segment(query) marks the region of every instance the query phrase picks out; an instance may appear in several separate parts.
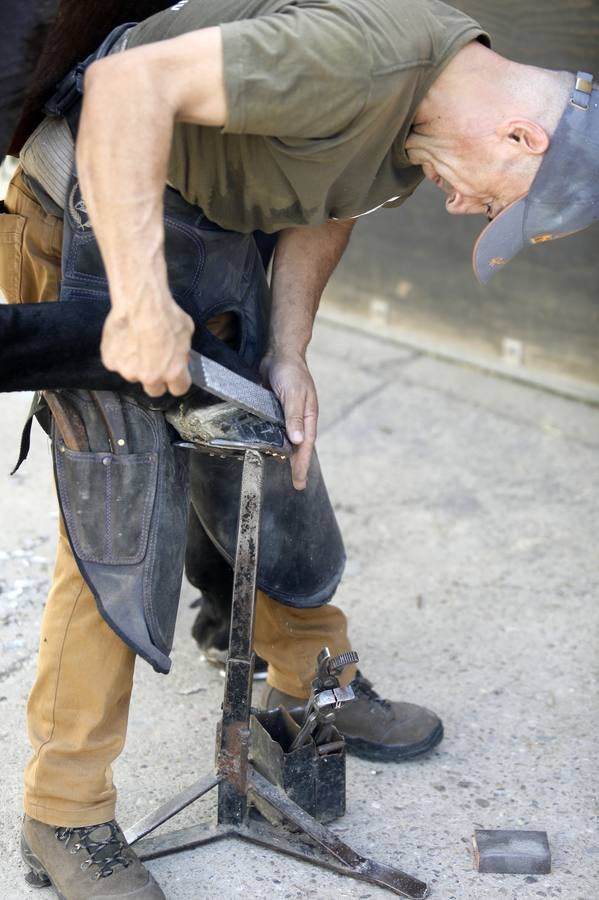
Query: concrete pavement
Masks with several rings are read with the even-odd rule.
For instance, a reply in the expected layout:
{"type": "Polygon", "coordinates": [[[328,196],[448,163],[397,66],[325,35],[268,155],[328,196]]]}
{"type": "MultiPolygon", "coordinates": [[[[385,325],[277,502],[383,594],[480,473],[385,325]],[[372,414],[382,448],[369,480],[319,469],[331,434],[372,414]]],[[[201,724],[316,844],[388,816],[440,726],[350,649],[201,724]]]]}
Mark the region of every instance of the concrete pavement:
{"type": "MultiPolygon", "coordinates": [[[[446,739],[430,757],[400,766],[350,759],[348,765],[348,813],[335,827],[354,847],[430,881],[436,900],[535,900],[539,897],[592,900],[599,896],[598,702],[597,677],[599,555],[598,551],[599,409],[432,358],[404,347],[320,321],[310,356],[321,398],[320,457],[345,538],[350,562],[336,601],[346,610],[365,674],[386,697],[423,703],[445,718],[446,739]],[[472,868],[470,838],[475,827],[546,829],[553,852],[553,874],[539,877],[478,875],[472,868]]],[[[0,543],[0,743],[3,765],[0,842],[0,897],[15,900],[47,896],[25,886],[18,857],[21,770],[28,753],[23,709],[34,673],[38,622],[51,569],[56,521],[47,440],[37,428],[31,458],[14,478],[8,478],[28,398],[0,395],[0,460],[2,532],[0,543]]],[[[171,675],[165,679],[138,663],[127,748],[115,767],[124,826],[212,766],[214,733],[223,684],[221,676],[201,661],[190,636],[192,590],[184,587],[171,675]]],[[[171,900],[213,898],[382,898],[392,894],[240,843],[223,843],[149,864],[171,900]]],[[[181,816],[181,824],[211,819],[212,797],[181,816]]]]}

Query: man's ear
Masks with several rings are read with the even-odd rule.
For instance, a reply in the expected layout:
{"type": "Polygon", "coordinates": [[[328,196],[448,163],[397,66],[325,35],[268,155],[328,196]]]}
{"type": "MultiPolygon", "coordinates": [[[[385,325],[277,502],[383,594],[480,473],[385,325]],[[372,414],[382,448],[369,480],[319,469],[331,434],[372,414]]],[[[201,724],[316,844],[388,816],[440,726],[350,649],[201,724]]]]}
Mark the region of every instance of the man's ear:
{"type": "Polygon", "coordinates": [[[523,151],[532,155],[540,155],[544,154],[549,146],[550,139],[546,131],[539,125],[531,120],[523,119],[509,119],[502,122],[497,131],[498,135],[501,139],[506,140],[514,145],[519,145],[523,151]]]}

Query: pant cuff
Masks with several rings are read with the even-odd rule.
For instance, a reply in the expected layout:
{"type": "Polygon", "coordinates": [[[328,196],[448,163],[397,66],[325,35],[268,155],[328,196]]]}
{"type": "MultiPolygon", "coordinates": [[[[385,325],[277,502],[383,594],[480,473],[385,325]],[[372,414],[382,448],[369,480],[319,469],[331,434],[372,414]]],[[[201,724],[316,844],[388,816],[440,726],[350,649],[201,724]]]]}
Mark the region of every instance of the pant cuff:
{"type": "Polygon", "coordinates": [[[24,803],[24,811],[27,816],[45,824],[60,827],[78,827],[94,825],[110,821],[115,818],[115,803],[87,806],[75,806],[67,808],[57,808],[46,806],[25,798],[24,803]]]}

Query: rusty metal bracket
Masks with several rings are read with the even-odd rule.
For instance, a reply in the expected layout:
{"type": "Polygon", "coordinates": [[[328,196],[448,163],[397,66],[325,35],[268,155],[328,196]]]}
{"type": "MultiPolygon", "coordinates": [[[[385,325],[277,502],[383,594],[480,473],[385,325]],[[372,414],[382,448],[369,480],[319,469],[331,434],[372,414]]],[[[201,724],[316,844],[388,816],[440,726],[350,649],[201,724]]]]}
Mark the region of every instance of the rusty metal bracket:
{"type": "Polygon", "coordinates": [[[249,757],[252,676],[254,664],[253,644],[256,578],[262,495],[263,455],[254,448],[244,451],[234,580],[230,640],[223,703],[222,719],[217,731],[217,770],[215,775],[202,778],[132,826],[125,833],[128,842],[137,844],[136,850],[141,859],[149,859],[193,848],[222,838],[237,837],[385,888],[400,896],[420,900],[429,894],[425,883],[399,870],[377,862],[356,852],[333,831],[323,825],[293,801],[285,791],[273,784],[255,769],[249,757]],[[156,837],[147,837],[152,831],[216,786],[218,790],[218,810],[216,826],[197,825],[156,837]],[[256,818],[256,811],[263,813],[268,821],[256,818]]]}

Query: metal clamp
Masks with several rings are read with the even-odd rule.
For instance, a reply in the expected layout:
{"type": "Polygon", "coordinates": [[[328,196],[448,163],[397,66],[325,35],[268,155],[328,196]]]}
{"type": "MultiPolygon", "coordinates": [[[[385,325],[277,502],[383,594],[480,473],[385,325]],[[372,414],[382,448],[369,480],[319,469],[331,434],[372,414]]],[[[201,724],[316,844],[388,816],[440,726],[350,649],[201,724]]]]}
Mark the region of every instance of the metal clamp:
{"type": "Polygon", "coordinates": [[[593,88],[593,75],[585,72],[577,72],[575,83],[570,100],[570,104],[580,110],[584,111],[588,110],[590,103],[590,98],[593,88]]]}

